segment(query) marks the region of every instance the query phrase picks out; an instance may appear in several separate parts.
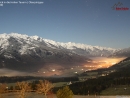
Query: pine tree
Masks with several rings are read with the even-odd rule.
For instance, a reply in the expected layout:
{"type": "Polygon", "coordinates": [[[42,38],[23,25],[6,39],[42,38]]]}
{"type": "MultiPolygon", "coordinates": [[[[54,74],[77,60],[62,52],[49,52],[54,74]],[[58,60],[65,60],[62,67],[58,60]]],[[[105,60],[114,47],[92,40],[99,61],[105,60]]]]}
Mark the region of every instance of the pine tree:
{"type": "Polygon", "coordinates": [[[66,85],[63,89],[59,89],[56,94],[57,98],[73,98],[73,94],[74,95],[72,91],[73,90],[69,90],[71,89],[67,86],[66,85]]]}

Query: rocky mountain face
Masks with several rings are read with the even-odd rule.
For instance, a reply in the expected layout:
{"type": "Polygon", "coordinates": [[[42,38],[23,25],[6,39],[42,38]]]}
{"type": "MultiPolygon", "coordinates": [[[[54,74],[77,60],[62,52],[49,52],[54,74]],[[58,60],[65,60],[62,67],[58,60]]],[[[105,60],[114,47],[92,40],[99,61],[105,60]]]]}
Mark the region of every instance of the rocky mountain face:
{"type": "Polygon", "coordinates": [[[130,48],[124,48],[126,49],[122,49],[113,53],[112,56],[115,57],[130,57],[130,48]]]}

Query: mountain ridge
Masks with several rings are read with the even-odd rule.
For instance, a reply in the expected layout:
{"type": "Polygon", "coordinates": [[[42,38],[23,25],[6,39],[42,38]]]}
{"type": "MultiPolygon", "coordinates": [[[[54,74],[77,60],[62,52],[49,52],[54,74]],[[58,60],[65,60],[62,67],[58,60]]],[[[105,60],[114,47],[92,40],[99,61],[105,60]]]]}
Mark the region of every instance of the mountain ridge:
{"type": "Polygon", "coordinates": [[[28,45],[29,43],[30,48],[25,46],[26,47],[22,47],[21,51],[20,49],[21,53],[24,53],[24,50],[28,49],[26,48],[31,49],[31,48],[33,49],[35,47],[39,47],[37,44],[38,43],[45,43],[43,44],[50,48],[57,49],[65,49],[70,51],[79,55],[90,56],[107,56],[111,54],[116,51],[118,50],[116,49],[103,47],[97,46],[93,46],[85,44],[76,43],[70,42],[66,43],[53,41],[54,40],[44,39],[43,38],[36,36],[29,36],[24,34],[24,35],[16,33],[6,34],[5,32],[4,34],[0,34],[0,38],[1,45],[0,44],[1,48],[2,48],[6,49],[9,44],[8,39],[11,38],[12,38],[18,41],[19,43],[24,44],[21,40],[23,40],[25,43],[25,40],[28,45]],[[2,44],[2,40],[4,41],[2,44]],[[31,46],[35,46],[33,47],[31,46]],[[85,52],[87,53],[84,53],[85,52]]]}
{"type": "Polygon", "coordinates": [[[26,35],[22,36],[24,35],[14,33],[12,34],[1,34],[0,37],[0,68],[5,68],[14,70],[25,71],[35,71],[35,72],[44,67],[45,70],[47,71],[51,69],[51,65],[54,66],[54,65],[57,66],[57,69],[67,68],[70,66],[76,66],[80,65],[85,64],[85,63],[87,59],[86,57],[78,55],[69,51],[70,50],[64,49],[60,49],[55,46],[51,47],[48,47],[48,44],[42,40],[43,39],[36,36],[30,37],[26,35]]]}
{"type": "Polygon", "coordinates": [[[66,74],[68,71],[73,71],[74,74],[73,68],[77,68],[76,70],[80,67],[78,66],[82,66],[82,68],[86,68],[87,64],[90,64],[91,59],[88,58],[93,57],[107,57],[111,55],[113,56],[113,52],[117,54],[119,50],[117,49],[108,48],[104,47],[87,45],[86,44],[74,43],[70,42],[66,43],[57,42],[52,40],[46,39],[36,36],[31,36],[15,33],[7,34],[3,33],[5,34],[0,34],[0,68],[13,70],[25,72],[34,72],[37,74],[52,75],[58,75],[65,72],[66,74]]]}

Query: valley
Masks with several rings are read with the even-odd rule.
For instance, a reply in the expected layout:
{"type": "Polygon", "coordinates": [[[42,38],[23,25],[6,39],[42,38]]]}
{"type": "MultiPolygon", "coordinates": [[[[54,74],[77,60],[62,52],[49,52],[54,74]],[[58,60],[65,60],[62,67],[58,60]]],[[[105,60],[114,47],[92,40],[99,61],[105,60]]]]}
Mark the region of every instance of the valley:
{"type": "MultiPolygon", "coordinates": [[[[34,81],[42,80],[40,79],[44,80],[45,79],[51,81],[55,86],[53,90],[53,91],[55,94],[57,90],[64,86],[68,85],[73,92],[74,94],[74,98],[79,98],[79,97],[83,98],[86,97],[91,98],[89,97],[94,97],[96,93],[96,97],[105,97],[107,98],[108,95],[112,95],[117,96],[123,95],[129,97],[129,83],[130,85],[129,78],[130,74],[129,73],[129,69],[130,59],[128,58],[125,59],[118,62],[116,62],[117,60],[113,59],[113,60],[109,58],[109,60],[107,59],[103,59],[106,61],[113,61],[115,62],[117,63],[112,66],[111,66],[108,68],[103,68],[96,70],[89,70],[77,75],[73,77],[43,77],[34,76],[36,77],[26,76],[20,76],[8,77],[4,76],[0,77],[1,84],[2,83],[6,83],[8,84],[8,88],[9,90],[12,89],[12,85],[14,89],[16,85],[14,84],[18,81],[27,81],[30,83],[37,83],[34,81]],[[124,88],[127,88],[126,92],[125,90],[124,92],[124,88]],[[88,96],[88,89],[89,91],[89,95],[91,96],[88,96]],[[116,87],[117,91],[115,89],[116,87]],[[11,83],[8,83],[9,82],[11,83]],[[112,91],[114,92],[111,92],[112,91]],[[123,93],[120,93],[121,92],[123,93]]],[[[36,94],[32,94],[34,95],[33,97],[39,97],[41,96],[36,94]]],[[[14,94],[10,93],[12,94],[12,97],[14,97],[14,94]]],[[[7,96],[9,95],[5,95],[3,96],[7,96]]],[[[109,96],[111,97],[113,96],[109,96]]],[[[99,61],[99,58],[98,59],[99,61]]],[[[101,58],[100,59],[101,61],[101,58]]]]}
{"type": "Polygon", "coordinates": [[[84,44],[70,42],[66,43],[58,42],[52,40],[46,39],[36,36],[31,36],[14,33],[7,34],[3,33],[5,34],[0,34],[0,66],[1,70],[3,70],[0,74],[9,76],[13,75],[14,77],[15,73],[22,75],[41,76],[57,76],[55,77],[62,76],[73,76],[77,74],[79,74],[87,70],[93,70],[99,68],[105,68],[109,67],[114,64],[123,59],[123,57],[118,58],[118,56],[116,56],[117,52],[122,50],[97,46],[93,46],[84,44]],[[9,75],[8,72],[12,72],[9,75]],[[113,57],[113,53],[114,55],[116,57],[113,57]]]}

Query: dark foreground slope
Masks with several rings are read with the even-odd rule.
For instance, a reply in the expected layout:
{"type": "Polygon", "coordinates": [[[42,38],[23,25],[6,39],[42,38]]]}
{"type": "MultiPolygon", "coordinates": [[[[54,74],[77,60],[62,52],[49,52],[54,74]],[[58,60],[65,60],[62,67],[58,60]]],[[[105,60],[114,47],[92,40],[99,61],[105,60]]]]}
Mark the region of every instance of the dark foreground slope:
{"type": "MultiPolygon", "coordinates": [[[[129,87],[130,85],[130,64],[126,65],[126,61],[128,63],[130,63],[129,58],[126,59],[122,61],[124,62],[120,62],[119,66],[123,66],[118,68],[116,67],[119,65],[116,65],[115,69],[116,71],[105,76],[104,76],[97,78],[86,80],[88,81],[73,83],[75,84],[70,85],[70,87],[73,91],[75,95],[76,94],[87,95],[88,93],[91,94],[107,94],[105,93],[101,93],[102,91],[111,89],[112,88],[118,88],[129,87]],[[125,86],[122,86],[123,85],[125,86]]],[[[113,96],[115,94],[120,94],[118,95],[122,94],[126,95],[130,94],[128,92],[126,93],[120,93],[120,91],[116,92],[118,93],[113,93],[113,96]]],[[[110,69],[108,70],[106,71],[108,71],[112,70],[110,69]]],[[[112,93],[108,93],[111,94],[112,94],[112,93]]]]}

